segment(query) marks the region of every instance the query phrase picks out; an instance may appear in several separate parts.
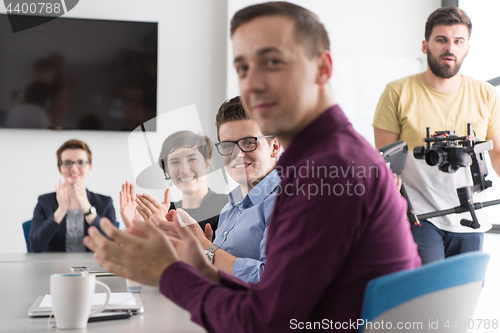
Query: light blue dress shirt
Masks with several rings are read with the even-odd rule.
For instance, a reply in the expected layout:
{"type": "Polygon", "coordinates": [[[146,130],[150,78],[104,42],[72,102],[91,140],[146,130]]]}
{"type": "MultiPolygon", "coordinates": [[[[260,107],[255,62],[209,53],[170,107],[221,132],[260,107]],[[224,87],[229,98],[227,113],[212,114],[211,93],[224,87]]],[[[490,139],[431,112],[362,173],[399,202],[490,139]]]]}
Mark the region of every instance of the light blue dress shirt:
{"type": "Polygon", "coordinates": [[[219,224],[215,234],[217,234],[213,243],[237,258],[233,265],[232,275],[248,282],[256,282],[260,281],[263,271],[265,263],[265,249],[269,220],[274,208],[276,197],[276,192],[281,180],[276,170],[273,170],[242,198],[242,192],[239,186],[228,194],[229,201],[222,210],[219,219],[219,224]]]}

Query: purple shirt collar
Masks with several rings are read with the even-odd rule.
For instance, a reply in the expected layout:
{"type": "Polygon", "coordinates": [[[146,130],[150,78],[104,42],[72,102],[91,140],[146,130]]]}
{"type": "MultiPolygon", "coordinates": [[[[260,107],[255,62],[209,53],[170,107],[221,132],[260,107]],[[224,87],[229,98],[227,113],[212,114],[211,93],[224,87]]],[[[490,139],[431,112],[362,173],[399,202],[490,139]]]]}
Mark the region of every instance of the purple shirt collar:
{"type": "Polygon", "coordinates": [[[336,104],[326,110],[317,118],[299,133],[297,134],[288,147],[281,156],[277,162],[277,166],[282,166],[292,165],[303,156],[309,156],[308,150],[310,150],[310,146],[315,144],[319,138],[323,137],[328,134],[333,130],[337,130],[350,124],[347,118],[338,104],[336,104]]]}

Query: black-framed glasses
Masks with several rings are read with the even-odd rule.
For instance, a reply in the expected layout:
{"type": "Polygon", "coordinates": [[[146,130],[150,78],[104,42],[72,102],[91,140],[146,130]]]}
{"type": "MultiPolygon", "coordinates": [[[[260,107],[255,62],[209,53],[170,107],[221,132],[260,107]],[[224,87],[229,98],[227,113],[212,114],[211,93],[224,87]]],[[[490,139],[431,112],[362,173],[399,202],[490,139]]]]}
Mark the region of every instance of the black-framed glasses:
{"type": "Polygon", "coordinates": [[[222,141],[214,144],[216,147],[220,155],[224,156],[228,156],[232,154],[236,144],[240,149],[241,151],[246,152],[251,152],[257,150],[257,140],[264,138],[272,138],[273,136],[268,135],[266,136],[251,137],[247,137],[234,141],[222,141]]]}
{"type": "Polygon", "coordinates": [[[68,160],[61,161],[61,160],[58,162],[59,166],[60,166],[67,169],[70,169],[74,163],[79,169],[85,168],[84,167],[88,164],[90,164],[91,163],[87,160],[78,160],[74,161],[68,160]]]}

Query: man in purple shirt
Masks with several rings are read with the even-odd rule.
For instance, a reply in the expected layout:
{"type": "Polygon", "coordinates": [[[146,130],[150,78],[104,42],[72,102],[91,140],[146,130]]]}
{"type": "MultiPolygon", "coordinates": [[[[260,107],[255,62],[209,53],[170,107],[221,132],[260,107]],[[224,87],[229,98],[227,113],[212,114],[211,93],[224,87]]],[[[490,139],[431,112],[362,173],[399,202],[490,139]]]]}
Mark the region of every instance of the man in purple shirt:
{"type": "Polygon", "coordinates": [[[245,283],[214,268],[204,258],[199,245],[190,230],[177,224],[178,237],[168,240],[155,228],[145,223],[135,223],[131,234],[119,232],[107,223],[101,227],[116,243],[111,242],[93,229],[84,244],[95,251],[98,262],[106,269],[119,275],[151,285],[158,285],[161,293],[191,313],[191,318],[211,332],[282,332],[304,327],[357,332],[356,320],[360,317],[363,294],[368,281],[381,275],[419,266],[420,260],[405,216],[406,204],[397,192],[392,176],[379,155],[353,128],[333,98],[329,82],[332,72],[332,64],[327,33],[315,15],[300,7],[286,3],[268,3],[241,9],[233,18],[231,25],[235,69],[238,73],[242,103],[250,118],[256,121],[264,134],[277,136],[285,150],[276,167],[282,178],[282,182],[268,229],[266,256],[267,262],[261,281],[255,284],[245,283]]]}

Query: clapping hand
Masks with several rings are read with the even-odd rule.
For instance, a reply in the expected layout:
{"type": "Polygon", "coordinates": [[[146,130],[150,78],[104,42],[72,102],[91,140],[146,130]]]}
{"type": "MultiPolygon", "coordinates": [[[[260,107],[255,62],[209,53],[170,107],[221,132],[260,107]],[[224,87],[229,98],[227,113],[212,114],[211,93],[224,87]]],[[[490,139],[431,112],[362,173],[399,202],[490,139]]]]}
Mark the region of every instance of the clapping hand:
{"type": "Polygon", "coordinates": [[[132,220],[137,219],[141,220],[141,216],[137,210],[137,204],[135,201],[135,192],[133,184],[128,182],[122,184],[122,189],[120,192],[120,214],[124,223],[126,228],[130,227],[132,223],[132,220]]]}
{"type": "Polygon", "coordinates": [[[103,235],[94,227],[89,227],[88,234],[84,239],[84,244],[95,253],[94,257],[101,267],[107,271],[115,274],[147,285],[156,286],[164,270],[172,264],[179,260],[176,250],[169,240],[167,236],[150,223],[145,223],[134,219],[126,232],[121,232],[107,220],[101,221],[101,228],[105,234],[109,239],[103,235]]]}
{"type": "Polygon", "coordinates": [[[75,194],[80,206],[80,208],[85,214],[89,211],[92,206],[89,201],[87,195],[85,187],[77,183],[73,184],[75,194]]]}
{"type": "Polygon", "coordinates": [[[181,260],[198,269],[198,270],[202,270],[204,266],[208,264],[208,258],[204,255],[202,246],[195,235],[191,230],[191,228],[187,227],[184,221],[176,211],[173,210],[169,215],[172,219],[171,223],[172,235],[168,237],[174,246],[181,260]]]}
{"type": "MultiPolygon", "coordinates": [[[[208,259],[203,252],[204,245],[199,241],[199,233],[203,234],[197,222],[189,216],[186,212],[181,209],[176,210],[178,211],[172,210],[167,214],[170,231],[169,236],[170,243],[174,246],[179,259],[195,268],[208,278],[215,282],[220,282],[220,277],[218,271],[208,260],[208,259]]],[[[155,215],[152,219],[158,219],[155,215]]]]}
{"type": "MultiPolygon", "coordinates": [[[[81,210],[85,213],[90,212],[92,206],[89,201],[87,195],[86,188],[78,183],[74,183],[73,186],[75,195],[79,203],[80,207],[81,210]]],[[[90,225],[94,222],[97,216],[95,212],[91,214],[85,216],[85,218],[86,222],[90,225]]]]}
{"type": "Polygon", "coordinates": [[[161,203],[152,196],[148,194],[137,195],[136,204],[137,202],[137,210],[144,220],[147,221],[154,215],[164,219],[170,208],[169,189],[164,192],[164,203],[161,203]]]}
{"type": "Polygon", "coordinates": [[[162,229],[169,235],[175,236],[178,230],[173,226],[176,219],[179,221],[180,225],[187,228],[191,230],[192,234],[197,238],[203,248],[206,249],[212,244],[211,241],[213,233],[211,227],[206,228],[206,231],[209,231],[209,234],[205,234],[195,219],[192,218],[187,212],[180,208],[176,210],[171,210],[167,215],[166,213],[165,219],[160,219],[153,217],[152,221],[156,224],[162,229]]]}
{"type": "Polygon", "coordinates": [[[69,200],[67,192],[67,183],[62,183],[62,180],[60,180],[59,185],[55,186],[56,193],[56,197],[58,204],[58,209],[59,209],[64,212],[64,215],[66,213],[69,207],[69,200]]]}
{"type": "Polygon", "coordinates": [[[54,213],[53,218],[54,221],[59,224],[64,218],[66,214],[69,207],[69,199],[67,189],[67,183],[62,183],[62,180],[60,180],[59,185],[55,186],[56,194],[56,199],[58,203],[58,207],[54,213]]]}

